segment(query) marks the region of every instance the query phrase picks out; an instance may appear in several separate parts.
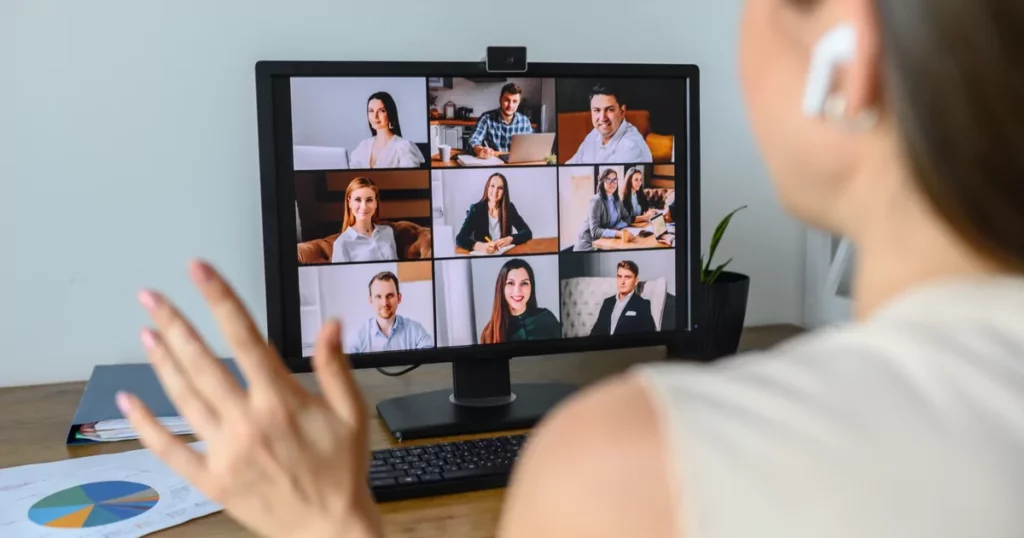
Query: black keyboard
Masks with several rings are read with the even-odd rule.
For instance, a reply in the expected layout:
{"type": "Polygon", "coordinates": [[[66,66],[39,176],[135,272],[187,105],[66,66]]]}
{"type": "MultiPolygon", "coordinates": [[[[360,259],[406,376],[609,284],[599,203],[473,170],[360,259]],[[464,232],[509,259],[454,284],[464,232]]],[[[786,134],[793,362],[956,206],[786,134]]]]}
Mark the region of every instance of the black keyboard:
{"type": "Polygon", "coordinates": [[[369,478],[369,483],[376,500],[382,502],[505,487],[513,465],[526,440],[525,434],[414,446],[406,448],[373,450],[369,478]]]}

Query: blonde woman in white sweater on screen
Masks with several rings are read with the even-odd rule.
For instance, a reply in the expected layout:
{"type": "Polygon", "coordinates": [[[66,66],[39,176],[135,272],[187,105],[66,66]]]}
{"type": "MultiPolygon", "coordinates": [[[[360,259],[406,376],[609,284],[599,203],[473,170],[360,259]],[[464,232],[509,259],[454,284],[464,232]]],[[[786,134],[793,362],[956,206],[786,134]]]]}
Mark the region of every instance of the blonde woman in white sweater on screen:
{"type": "MultiPolygon", "coordinates": [[[[1024,298],[1024,137],[1018,123],[1024,112],[1024,13],[1019,0],[747,0],[741,34],[742,92],[756,138],[786,209],[806,222],[852,239],[857,249],[852,323],[810,333],[780,346],[707,365],[663,364],[641,367],[587,389],[557,409],[537,428],[515,468],[499,529],[499,537],[872,538],[1024,537],[1024,530],[1024,298]]],[[[165,300],[150,291],[141,295],[157,326],[142,335],[163,382],[208,447],[202,456],[162,429],[134,397],[119,398],[145,443],[247,527],[266,536],[383,536],[379,514],[366,485],[368,413],[339,348],[337,323],[326,324],[314,360],[325,397],[309,397],[290,377],[218,276],[202,264],[192,269],[251,381],[248,396],[231,383],[165,300]]]]}

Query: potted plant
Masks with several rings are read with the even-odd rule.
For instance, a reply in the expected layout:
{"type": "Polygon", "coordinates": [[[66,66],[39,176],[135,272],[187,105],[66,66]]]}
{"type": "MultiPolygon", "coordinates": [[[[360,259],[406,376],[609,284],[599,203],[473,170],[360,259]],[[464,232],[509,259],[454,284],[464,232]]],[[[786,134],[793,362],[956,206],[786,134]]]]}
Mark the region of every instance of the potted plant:
{"type": "Polygon", "coordinates": [[[701,359],[712,360],[737,353],[743,329],[748,299],[750,280],[749,276],[726,270],[732,259],[713,267],[712,262],[717,249],[734,215],[748,206],[741,206],[728,214],[720,221],[713,233],[707,257],[700,255],[700,283],[694,297],[695,315],[693,331],[697,345],[697,350],[701,359]]]}

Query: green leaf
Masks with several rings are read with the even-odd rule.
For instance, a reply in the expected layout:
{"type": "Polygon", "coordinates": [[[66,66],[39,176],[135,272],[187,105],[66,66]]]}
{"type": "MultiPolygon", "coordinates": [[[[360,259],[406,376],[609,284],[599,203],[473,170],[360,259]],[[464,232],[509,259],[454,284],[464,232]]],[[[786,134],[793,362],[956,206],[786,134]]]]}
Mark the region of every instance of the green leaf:
{"type": "Polygon", "coordinates": [[[730,258],[729,260],[722,264],[717,267],[711,274],[708,278],[707,284],[709,285],[714,283],[728,265],[733,260],[730,258]]]}
{"type": "Polygon", "coordinates": [[[703,257],[703,253],[700,253],[699,258],[699,263],[698,267],[700,272],[700,282],[704,282],[708,275],[707,270],[705,266],[703,257]]]}
{"type": "Polygon", "coordinates": [[[707,263],[705,270],[710,270],[710,265],[719,244],[733,216],[739,211],[746,208],[748,206],[744,205],[732,211],[722,219],[714,231],[711,241],[707,263]]]}

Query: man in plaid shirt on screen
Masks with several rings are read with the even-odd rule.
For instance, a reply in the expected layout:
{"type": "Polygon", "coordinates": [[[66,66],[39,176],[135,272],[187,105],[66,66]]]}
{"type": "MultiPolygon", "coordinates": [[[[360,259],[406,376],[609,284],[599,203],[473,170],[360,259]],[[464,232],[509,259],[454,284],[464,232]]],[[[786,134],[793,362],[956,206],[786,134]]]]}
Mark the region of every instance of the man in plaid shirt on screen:
{"type": "Polygon", "coordinates": [[[514,83],[503,85],[499,100],[499,108],[491,110],[481,114],[469,143],[478,158],[489,158],[495,156],[495,152],[508,152],[513,135],[534,133],[529,117],[517,112],[521,99],[522,89],[514,83]]]}

